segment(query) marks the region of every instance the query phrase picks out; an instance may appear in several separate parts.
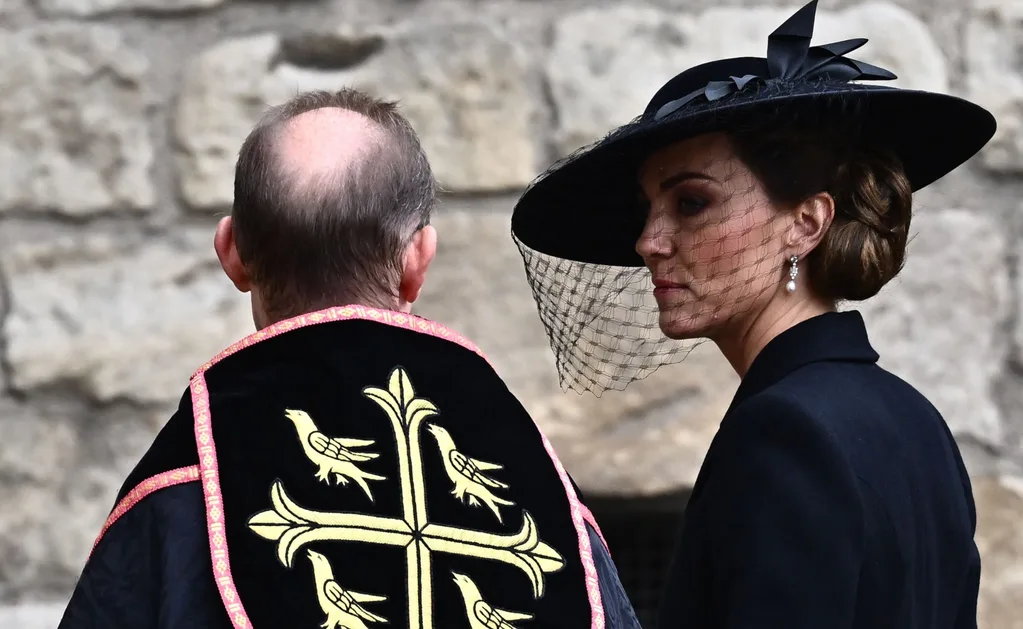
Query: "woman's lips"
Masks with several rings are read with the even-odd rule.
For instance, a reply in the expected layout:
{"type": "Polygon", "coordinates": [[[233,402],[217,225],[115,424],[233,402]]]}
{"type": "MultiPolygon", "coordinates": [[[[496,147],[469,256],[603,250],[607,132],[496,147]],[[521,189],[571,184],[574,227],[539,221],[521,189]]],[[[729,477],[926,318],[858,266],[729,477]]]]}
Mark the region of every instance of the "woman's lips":
{"type": "Polygon", "coordinates": [[[664,296],[676,291],[682,290],[686,288],[687,285],[666,280],[659,280],[655,279],[653,282],[654,288],[654,296],[664,296]]]}

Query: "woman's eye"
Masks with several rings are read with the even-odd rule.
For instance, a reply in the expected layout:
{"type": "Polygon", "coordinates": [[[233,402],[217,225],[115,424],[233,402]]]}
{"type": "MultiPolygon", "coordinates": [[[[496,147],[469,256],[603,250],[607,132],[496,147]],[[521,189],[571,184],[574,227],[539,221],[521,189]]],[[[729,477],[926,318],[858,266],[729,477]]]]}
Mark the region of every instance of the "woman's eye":
{"type": "Polygon", "coordinates": [[[707,201],[701,198],[692,196],[682,196],[678,198],[677,205],[678,213],[683,216],[694,216],[700,213],[708,205],[707,201]]]}

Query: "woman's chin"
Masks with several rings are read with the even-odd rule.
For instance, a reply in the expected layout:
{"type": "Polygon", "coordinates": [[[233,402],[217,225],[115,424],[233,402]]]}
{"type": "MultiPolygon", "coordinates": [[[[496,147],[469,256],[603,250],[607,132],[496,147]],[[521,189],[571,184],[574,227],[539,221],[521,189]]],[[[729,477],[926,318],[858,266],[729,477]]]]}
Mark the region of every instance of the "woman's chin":
{"type": "Polygon", "coordinates": [[[680,311],[680,309],[671,309],[669,310],[661,310],[658,323],[661,331],[666,337],[676,340],[685,340],[701,337],[699,324],[691,314],[680,311]]]}

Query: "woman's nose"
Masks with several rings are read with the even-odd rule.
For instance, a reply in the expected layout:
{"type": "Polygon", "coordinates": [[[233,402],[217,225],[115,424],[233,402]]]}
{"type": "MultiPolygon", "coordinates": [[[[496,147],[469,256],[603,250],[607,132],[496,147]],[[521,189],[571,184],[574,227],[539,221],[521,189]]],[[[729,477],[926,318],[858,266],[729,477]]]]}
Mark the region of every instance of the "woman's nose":
{"type": "Polygon", "coordinates": [[[657,257],[666,257],[671,255],[671,232],[662,216],[651,216],[646,223],[644,229],[636,243],[636,252],[645,259],[657,257]]]}

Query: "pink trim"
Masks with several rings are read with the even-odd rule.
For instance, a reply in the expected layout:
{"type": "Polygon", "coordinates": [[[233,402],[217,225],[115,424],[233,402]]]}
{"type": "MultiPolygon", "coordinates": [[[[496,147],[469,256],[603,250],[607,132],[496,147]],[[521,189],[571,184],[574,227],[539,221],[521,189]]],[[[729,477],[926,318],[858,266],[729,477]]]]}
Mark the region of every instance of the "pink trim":
{"type": "Polygon", "coordinates": [[[607,543],[591,510],[585,505],[580,503],[580,507],[584,520],[594,529],[606,549],[610,554],[610,550],[607,543]]]}
{"type": "MultiPolygon", "coordinates": [[[[366,320],[408,329],[454,342],[486,359],[481,350],[468,339],[437,323],[414,315],[356,305],[329,308],[283,321],[252,334],[227,348],[195,372],[190,385],[195,423],[195,435],[200,458],[199,469],[206,503],[207,523],[214,574],[221,596],[235,629],[251,629],[252,625],[239,597],[232,577],[224,528],[224,518],[215,443],[212,434],[208,392],[204,372],[223,359],[256,343],[289,331],[317,324],[349,319],[366,320]]],[[[567,472],[557,456],[552,445],[537,424],[543,444],[556,468],[569,500],[572,518],[577,534],[580,557],[583,565],[591,611],[591,629],[604,629],[605,621],[595,564],[586,527],[587,520],[600,533],[590,511],[580,502],[567,472]]]]}
{"type": "Polygon", "coordinates": [[[225,358],[243,349],[262,341],[289,331],[323,323],[342,320],[367,320],[392,326],[404,328],[451,341],[477,354],[486,359],[481,350],[473,343],[461,335],[438,323],[410,314],[356,305],[334,307],[285,320],[251,334],[224,350],[200,368],[193,376],[205,371],[225,358]]]}
{"type": "Polygon", "coordinates": [[[190,384],[195,424],[195,436],[200,458],[200,465],[207,516],[207,526],[214,576],[223,602],[235,629],[248,629],[252,626],[235,587],[228,554],[217,457],[212,432],[208,392],[203,369],[196,373],[190,384]]]}
{"type": "Polygon", "coordinates": [[[151,494],[161,489],[189,482],[197,481],[199,477],[199,469],[197,465],[193,465],[164,472],[151,477],[143,481],[129,492],[114,508],[108,517],[94,543],[90,555],[111,526],[134,506],[151,494]]]}
{"type": "Polygon", "coordinates": [[[537,424],[537,429],[541,436],[544,446],[556,468],[569,500],[572,518],[577,534],[580,553],[586,579],[587,590],[591,607],[591,629],[604,629],[605,620],[600,591],[598,577],[586,525],[584,510],[588,511],[578,498],[571,480],[550,442],[537,424]]]}

